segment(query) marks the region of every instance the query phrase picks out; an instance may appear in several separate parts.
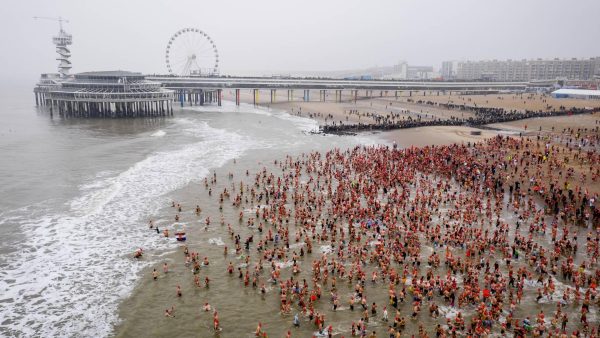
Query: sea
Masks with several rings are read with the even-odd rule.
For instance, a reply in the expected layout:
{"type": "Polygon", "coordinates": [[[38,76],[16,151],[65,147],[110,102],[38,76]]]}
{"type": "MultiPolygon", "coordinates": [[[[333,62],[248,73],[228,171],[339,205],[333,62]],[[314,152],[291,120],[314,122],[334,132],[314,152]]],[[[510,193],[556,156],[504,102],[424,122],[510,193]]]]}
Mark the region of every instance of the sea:
{"type": "Polygon", "coordinates": [[[351,147],[358,144],[374,144],[383,142],[373,136],[345,137],[314,134],[318,127],[316,121],[286,112],[225,101],[222,106],[188,106],[176,109],[173,117],[129,119],[64,119],[34,105],[33,86],[3,89],[0,100],[0,337],[110,337],[119,321],[118,306],[131,294],[144,268],[156,263],[156,259],[134,260],[130,256],[138,247],[158,258],[177,249],[177,243],[148,235],[146,223],[170,202],[176,192],[192,184],[197,184],[227,163],[244,159],[280,157],[284,154],[298,154],[304,151],[351,147]]]}

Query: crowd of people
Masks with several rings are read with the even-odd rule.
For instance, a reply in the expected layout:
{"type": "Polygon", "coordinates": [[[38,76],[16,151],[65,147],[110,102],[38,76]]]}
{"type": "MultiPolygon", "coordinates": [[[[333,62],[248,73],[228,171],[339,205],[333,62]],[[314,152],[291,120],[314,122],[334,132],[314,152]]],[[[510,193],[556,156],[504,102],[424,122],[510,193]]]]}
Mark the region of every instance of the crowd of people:
{"type": "MultiPolygon", "coordinates": [[[[221,273],[239,279],[240,287],[256,289],[257,295],[265,297],[268,286],[276,288],[280,313],[294,315],[285,336],[291,338],[296,326],[313,325],[315,337],[354,336],[482,337],[493,333],[501,336],[572,337],[597,337],[599,330],[597,285],[600,280],[600,210],[599,205],[600,155],[595,145],[584,150],[573,145],[584,139],[597,140],[599,130],[590,130],[563,130],[562,136],[512,138],[499,136],[480,143],[403,149],[392,147],[357,147],[345,151],[334,149],[325,153],[314,152],[295,157],[289,156],[252,175],[246,170],[246,180],[234,183],[232,173],[228,177],[232,185],[217,189],[217,174],[205,180],[205,186],[222,211],[226,206],[239,211],[238,227],[222,218],[221,225],[227,228],[231,243],[225,246],[221,273]],[[350,311],[354,319],[341,334],[327,317],[330,311],[350,311]],[[385,294],[389,302],[377,305],[375,294],[385,294]],[[370,326],[374,319],[387,324],[383,332],[381,326],[370,326]],[[241,262],[235,266],[230,260],[231,253],[241,262]],[[328,304],[328,311],[317,310],[319,304],[328,304]],[[242,211],[254,207],[250,216],[242,211]]],[[[193,267],[190,277],[197,287],[202,287],[198,274],[209,261],[184,246],[184,265],[193,267]]],[[[507,118],[522,117],[499,110],[482,108],[475,111],[476,121],[495,122],[507,118]]],[[[212,312],[214,331],[225,330],[216,310],[206,303],[202,311],[212,312]]],[[[257,317],[256,337],[267,337],[268,330],[257,317]]],[[[165,310],[165,317],[174,317],[174,306],[165,310]]],[[[528,114],[537,116],[567,114],[563,112],[528,114]]],[[[182,206],[173,202],[177,219],[182,206]]],[[[182,297],[182,287],[177,284],[176,297],[182,297]]],[[[573,115],[589,111],[572,110],[573,115]]],[[[207,274],[204,287],[210,287],[207,274]]]]}
{"type": "Polygon", "coordinates": [[[410,116],[402,120],[397,118],[391,119],[384,118],[374,119],[374,123],[338,123],[328,124],[320,126],[320,131],[324,133],[337,134],[350,134],[363,131],[380,131],[431,126],[462,126],[479,127],[494,123],[500,123],[540,117],[546,117],[585,114],[599,112],[600,108],[576,108],[566,109],[562,107],[558,110],[545,111],[519,110],[508,110],[503,108],[470,106],[463,104],[445,104],[428,101],[418,101],[419,104],[432,105],[449,109],[468,112],[475,116],[461,117],[452,116],[446,119],[436,118],[432,114],[432,119],[413,118],[410,116]]]}

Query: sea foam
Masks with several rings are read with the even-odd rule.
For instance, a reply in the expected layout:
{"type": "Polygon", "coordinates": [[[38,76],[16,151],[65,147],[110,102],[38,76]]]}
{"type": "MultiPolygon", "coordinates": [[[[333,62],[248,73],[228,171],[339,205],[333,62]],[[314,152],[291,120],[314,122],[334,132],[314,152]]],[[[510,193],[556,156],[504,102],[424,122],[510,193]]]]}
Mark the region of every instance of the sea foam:
{"type": "Polygon", "coordinates": [[[63,213],[54,213],[49,210],[46,215],[30,217],[25,214],[10,221],[19,223],[24,239],[17,250],[1,258],[2,274],[0,280],[0,336],[108,336],[118,319],[117,310],[120,300],[130,294],[142,268],[157,261],[163,251],[173,247],[174,243],[147,231],[146,222],[154,212],[168,203],[168,194],[208,175],[211,168],[220,167],[227,161],[240,155],[252,146],[252,141],[234,133],[209,127],[205,122],[179,119],[175,121],[181,131],[197,137],[197,141],[168,151],[154,153],[122,172],[108,177],[100,175],[80,186],[80,196],[70,201],[68,211],[63,213]],[[141,260],[133,260],[132,253],[138,247],[143,247],[146,253],[141,260]]]}

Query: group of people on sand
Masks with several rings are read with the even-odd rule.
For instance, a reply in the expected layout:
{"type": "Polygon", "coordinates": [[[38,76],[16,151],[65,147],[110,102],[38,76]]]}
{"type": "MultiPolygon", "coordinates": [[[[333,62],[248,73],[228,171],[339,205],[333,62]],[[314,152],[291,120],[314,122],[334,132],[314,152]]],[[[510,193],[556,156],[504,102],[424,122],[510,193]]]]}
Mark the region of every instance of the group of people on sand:
{"type": "Polygon", "coordinates": [[[495,107],[485,107],[471,106],[463,104],[441,103],[419,100],[415,103],[426,105],[467,112],[475,116],[463,117],[450,116],[449,118],[437,118],[432,114],[430,119],[422,119],[420,114],[416,119],[411,116],[406,117],[399,113],[392,113],[385,115],[374,117],[374,123],[338,123],[326,124],[320,127],[320,131],[325,133],[338,134],[351,133],[370,130],[387,130],[411,128],[431,126],[464,126],[479,127],[495,123],[500,123],[533,118],[585,114],[600,112],[600,108],[575,108],[567,109],[561,106],[559,110],[536,111],[528,110],[523,111],[519,110],[511,110],[495,107]]]}
{"type": "MultiPolygon", "coordinates": [[[[385,323],[388,336],[482,337],[492,334],[520,337],[594,337],[598,335],[600,297],[596,294],[600,275],[600,219],[599,206],[600,154],[597,146],[579,147],[577,142],[560,142],[560,134],[541,137],[495,137],[481,143],[401,149],[386,146],[356,147],[345,151],[334,149],[324,153],[312,152],[274,162],[271,170],[266,167],[252,175],[247,170],[245,181],[217,187],[216,172],[205,189],[218,192],[219,211],[228,203],[240,213],[238,226],[227,225],[232,248],[241,263],[236,268],[230,260],[227,245],[222,273],[232,279],[238,277],[241,288],[255,288],[257,297],[277,297],[281,316],[294,315],[286,335],[291,336],[296,327],[313,326],[315,337],[339,335],[327,314],[347,310],[355,319],[340,331],[350,336],[371,337],[385,333],[374,322],[385,323]],[[377,305],[378,296],[388,298],[388,304],[377,305]],[[249,216],[240,211],[255,207],[249,216]],[[266,285],[277,292],[274,296],[268,292],[266,285]]],[[[193,267],[191,277],[197,287],[201,265],[208,265],[208,260],[184,246],[184,265],[193,267]]],[[[567,136],[570,131],[563,131],[563,139],[598,138],[598,128],[567,136]]],[[[213,311],[214,330],[221,330],[217,312],[205,303],[203,311],[213,311]]],[[[479,113],[487,121],[506,115],[489,111],[479,113]]],[[[259,322],[254,333],[258,337],[268,337],[263,324],[259,322]]],[[[174,307],[166,315],[173,316],[174,307]]],[[[183,293],[178,285],[177,296],[183,293]]]]}

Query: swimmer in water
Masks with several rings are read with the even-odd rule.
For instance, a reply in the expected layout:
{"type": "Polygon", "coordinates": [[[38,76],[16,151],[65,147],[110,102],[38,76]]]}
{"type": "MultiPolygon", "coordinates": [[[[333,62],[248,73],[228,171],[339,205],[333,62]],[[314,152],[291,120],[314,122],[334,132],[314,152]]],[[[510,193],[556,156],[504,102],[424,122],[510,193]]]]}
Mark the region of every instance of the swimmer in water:
{"type": "Polygon", "coordinates": [[[261,336],[263,332],[262,331],[262,324],[263,323],[259,322],[255,331],[255,336],[259,337],[260,336],[261,336]]]}
{"type": "Polygon", "coordinates": [[[206,312],[211,311],[211,305],[207,302],[206,301],[202,308],[204,312],[205,311],[206,312]]]}
{"type": "Polygon", "coordinates": [[[215,331],[220,331],[221,329],[219,325],[219,319],[217,311],[215,310],[213,314],[213,327],[215,331]]]}

